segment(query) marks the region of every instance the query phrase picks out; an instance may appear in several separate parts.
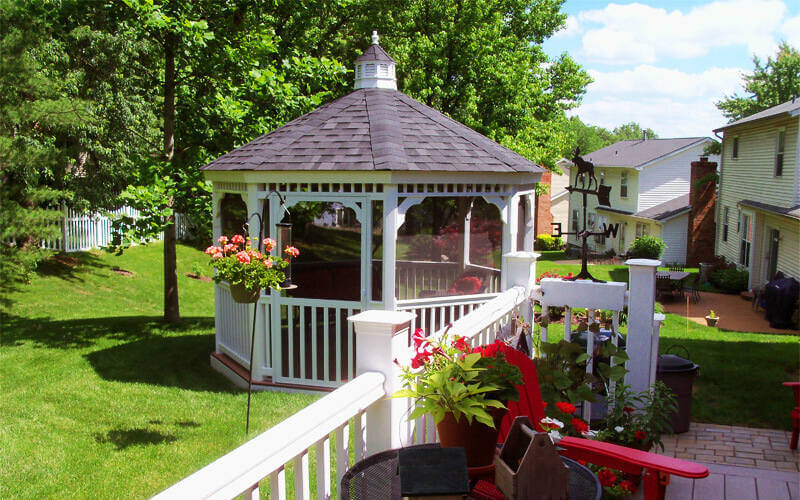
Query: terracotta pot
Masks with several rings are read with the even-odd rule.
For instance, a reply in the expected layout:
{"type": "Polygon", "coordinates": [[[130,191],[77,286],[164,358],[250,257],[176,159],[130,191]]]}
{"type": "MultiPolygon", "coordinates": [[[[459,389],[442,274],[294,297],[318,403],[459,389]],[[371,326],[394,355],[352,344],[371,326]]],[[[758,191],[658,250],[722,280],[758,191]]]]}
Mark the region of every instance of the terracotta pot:
{"type": "Polygon", "coordinates": [[[260,296],[260,287],[253,290],[247,288],[241,283],[230,285],[230,292],[234,301],[238,303],[256,303],[260,296]]]}
{"type": "Polygon", "coordinates": [[[508,410],[493,408],[488,410],[494,421],[495,429],[474,420],[470,425],[464,415],[457,422],[452,413],[446,414],[443,420],[437,424],[437,430],[439,434],[440,442],[443,447],[462,447],[466,450],[467,467],[480,467],[492,465],[494,458],[499,430],[499,424],[508,410]]]}

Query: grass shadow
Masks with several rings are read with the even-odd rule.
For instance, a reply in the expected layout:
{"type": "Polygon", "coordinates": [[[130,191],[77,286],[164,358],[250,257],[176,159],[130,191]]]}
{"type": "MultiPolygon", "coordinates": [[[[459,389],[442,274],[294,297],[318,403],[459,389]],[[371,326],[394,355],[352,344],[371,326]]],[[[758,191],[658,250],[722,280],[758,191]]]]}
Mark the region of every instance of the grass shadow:
{"type": "Polygon", "coordinates": [[[616,267],[608,271],[612,281],[621,282],[629,282],[629,273],[627,267],[616,267]]]}
{"type": "Polygon", "coordinates": [[[566,254],[565,250],[555,250],[539,251],[535,251],[540,254],[540,257],[536,260],[541,261],[553,261],[568,260],[573,258],[566,254]]]}
{"type": "MultiPolygon", "coordinates": [[[[187,390],[234,393],[238,391],[230,382],[211,368],[208,355],[214,350],[214,335],[156,336],[124,343],[111,347],[94,351],[84,355],[99,376],[107,380],[128,383],[137,383],[181,388],[187,390]]],[[[192,427],[198,425],[194,422],[186,421],[177,424],[182,427],[192,427]]]]}
{"type": "Polygon", "coordinates": [[[173,442],[177,440],[175,436],[143,428],[134,428],[132,429],[113,429],[104,434],[95,434],[95,440],[99,443],[110,443],[114,445],[119,452],[131,446],[142,445],[154,445],[173,442]]]}
{"type": "Polygon", "coordinates": [[[41,276],[54,277],[71,282],[81,282],[85,279],[80,275],[88,273],[88,268],[100,269],[110,267],[99,257],[91,252],[79,252],[69,253],[59,252],[38,264],[36,273],[41,276]]]}
{"type": "Polygon", "coordinates": [[[5,314],[2,318],[2,329],[3,333],[0,337],[0,346],[15,346],[24,343],[31,343],[39,347],[66,349],[82,348],[92,346],[98,339],[115,339],[125,341],[132,341],[161,335],[166,332],[176,332],[196,330],[214,331],[214,317],[192,317],[184,318],[178,323],[173,324],[164,322],[162,316],[136,316],[89,318],[65,320],[54,320],[50,318],[34,318],[5,314]]]}

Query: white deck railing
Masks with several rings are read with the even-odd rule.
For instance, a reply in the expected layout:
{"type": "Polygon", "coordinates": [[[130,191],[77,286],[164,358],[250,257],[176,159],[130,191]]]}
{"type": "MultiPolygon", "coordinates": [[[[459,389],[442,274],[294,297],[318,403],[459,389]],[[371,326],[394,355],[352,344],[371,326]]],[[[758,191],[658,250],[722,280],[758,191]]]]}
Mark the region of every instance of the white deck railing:
{"type": "Polygon", "coordinates": [[[366,452],[366,419],[362,417],[371,406],[386,396],[383,373],[367,372],[239,447],[155,496],[159,500],[212,499],[228,499],[243,495],[252,499],[259,499],[259,485],[269,477],[271,499],[287,499],[286,466],[293,462],[294,472],[294,494],[290,497],[301,500],[310,499],[313,485],[318,499],[331,499],[333,484],[339,484],[343,474],[351,465],[349,428],[352,423],[354,430],[354,457],[356,461],[363,459],[366,452]],[[335,451],[336,471],[334,479],[331,467],[331,434],[335,434],[335,451]],[[316,478],[310,477],[309,460],[311,448],[315,448],[316,478]]]}
{"type": "Polygon", "coordinates": [[[413,312],[417,316],[412,320],[411,331],[421,328],[430,334],[439,331],[447,325],[456,321],[495,298],[499,294],[493,293],[460,295],[406,300],[397,300],[397,310],[413,312]]]}

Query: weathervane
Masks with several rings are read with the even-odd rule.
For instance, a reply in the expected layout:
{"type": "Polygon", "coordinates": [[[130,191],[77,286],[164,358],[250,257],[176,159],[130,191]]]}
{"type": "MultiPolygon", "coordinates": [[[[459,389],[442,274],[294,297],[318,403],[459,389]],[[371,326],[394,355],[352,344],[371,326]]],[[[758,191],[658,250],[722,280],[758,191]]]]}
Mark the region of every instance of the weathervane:
{"type": "Polygon", "coordinates": [[[619,223],[607,225],[603,223],[603,232],[593,232],[587,230],[587,198],[589,194],[597,196],[599,205],[610,206],[610,196],[611,186],[604,185],[598,183],[594,173],[594,165],[579,156],[580,152],[576,146],[572,160],[577,169],[574,184],[566,187],[568,193],[578,192],[582,194],[583,202],[583,227],[582,231],[566,232],[562,232],[560,222],[553,223],[555,233],[554,236],[559,237],[563,235],[574,235],[582,239],[582,265],[580,273],[572,278],[564,278],[570,280],[589,279],[595,282],[605,282],[595,278],[589,273],[587,265],[588,251],[587,240],[589,236],[597,236],[602,235],[606,237],[616,237],[619,227],[619,223]],[[595,190],[591,189],[594,182],[595,190]],[[580,187],[577,186],[580,177],[580,187]]]}

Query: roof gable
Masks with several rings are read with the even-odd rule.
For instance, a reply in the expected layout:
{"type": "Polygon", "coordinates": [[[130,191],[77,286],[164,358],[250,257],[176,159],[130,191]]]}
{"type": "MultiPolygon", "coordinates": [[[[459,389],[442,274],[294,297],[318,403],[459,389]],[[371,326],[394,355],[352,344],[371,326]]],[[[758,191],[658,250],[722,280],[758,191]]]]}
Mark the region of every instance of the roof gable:
{"type": "Polygon", "coordinates": [[[791,100],[746,117],[727,124],[722,127],[715,129],[714,132],[722,131],[731,127],[743,124],[777,116],[785,114],[789,116],[796,116],[800,115],[800,99],[793,99],[791,100]]]}
{"type": "Polygon", "coordinates": [[[230,152],[202,167],[206,170],[376,170],[411,171],[519,172],[531,173],[544,172],[543,168],[458,122],[398,91],[383,89],[360,89],[320,107],[230,152]]]}

